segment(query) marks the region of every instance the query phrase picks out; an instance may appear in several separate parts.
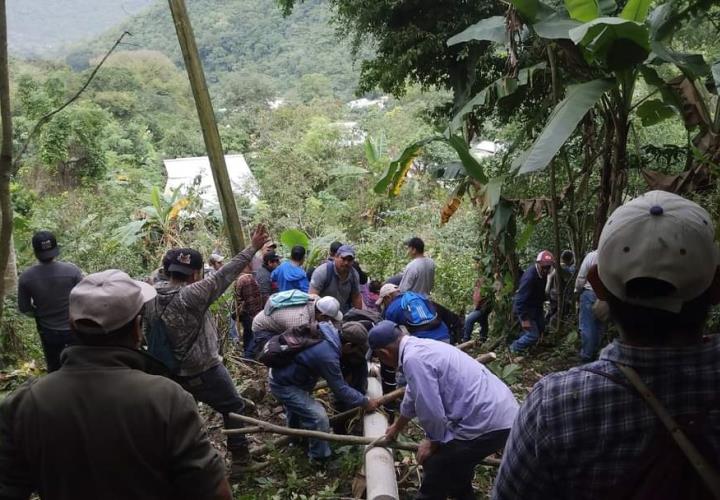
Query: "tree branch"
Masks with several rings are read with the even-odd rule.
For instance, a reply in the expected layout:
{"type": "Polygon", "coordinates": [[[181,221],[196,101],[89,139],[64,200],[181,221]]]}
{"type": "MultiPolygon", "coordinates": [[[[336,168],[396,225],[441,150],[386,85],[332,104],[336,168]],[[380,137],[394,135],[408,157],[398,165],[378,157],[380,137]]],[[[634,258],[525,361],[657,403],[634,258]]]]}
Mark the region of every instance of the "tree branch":
{"type": "Polygon", "coordinates": [[[31,131],[15,159],[13,163],[13,171],[17,172],[22,158],[26,152],[30,143],[44,125],[45,125],[56,115],[62,111],[79,98],[88,87],[100,69],[112,53],[120,44],[123,38],[127,35],[133,36],[130,32],[124,31],[93,70],[84,84],[71,98],[58,108],[52,111],[40,118],[31,131]]]}

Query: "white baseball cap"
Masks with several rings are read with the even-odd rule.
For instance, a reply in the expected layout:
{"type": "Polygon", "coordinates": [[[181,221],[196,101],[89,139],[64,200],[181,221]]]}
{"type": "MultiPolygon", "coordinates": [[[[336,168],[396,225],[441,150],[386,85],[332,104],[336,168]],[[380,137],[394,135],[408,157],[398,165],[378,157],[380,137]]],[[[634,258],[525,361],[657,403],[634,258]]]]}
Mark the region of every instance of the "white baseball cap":
{"type": "Polygon", "coordinates": [[[335,298],[331,296],[327,296],[321,298],[316,301],[315,306],[321,313],[332,318],[337,321],[342,321],[343,315],[340,310],[340,306],[339,301],[335,298]]]}
{"type": "Polygon", "coordinates": [[[127,324],[139,314],[145,303],[153,299],[156,295],[155,288],[145,283],[134,280],[123,271],[112,269],[89,275],[77,284],[71,291],[69,298],[69,316],[76,330],[83,333],[96,334],[107,334],[119,329],[127,324]]]}
{"type": "Polygon", "coordinates": [[[675,194],[662,191],[651,191],[617,208],[606,222],[599,240],[597,262],[599,276],[606,289],[621,301],[635,305],[677,313],[682,309],[683,304],[697,298],[710,287],[720,263],[720,255],[711,218],[707,211],[695,203],[675,194]],[[626,284],[636,278],[651,278],[667,282],[675,288],[671,293],[653,297],[628,297],[626,284]]]}
{"type": "Polygon", "coordinates": [[[381,288],[379,292],[379,296],[375,303],[379,306],[382,302],[384,298],[399,290],[399,286],[389,283],[385,283],[381,288]]]}

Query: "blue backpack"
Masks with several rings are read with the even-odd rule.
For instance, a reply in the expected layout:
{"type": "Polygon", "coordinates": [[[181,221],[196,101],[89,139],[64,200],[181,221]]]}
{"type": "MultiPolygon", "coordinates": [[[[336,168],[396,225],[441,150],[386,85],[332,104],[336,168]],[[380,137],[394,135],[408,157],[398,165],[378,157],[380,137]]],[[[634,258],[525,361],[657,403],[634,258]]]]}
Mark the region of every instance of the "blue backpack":
{"type": "Polygon", "coordinates": [[[427,299],[422,295],[412,291],[403,292],[401,299],[401,307],[403,311],[407,328],[415,328],[425,326],[429,326],[432,324],[439,324],[437,313],[427,299]]]}

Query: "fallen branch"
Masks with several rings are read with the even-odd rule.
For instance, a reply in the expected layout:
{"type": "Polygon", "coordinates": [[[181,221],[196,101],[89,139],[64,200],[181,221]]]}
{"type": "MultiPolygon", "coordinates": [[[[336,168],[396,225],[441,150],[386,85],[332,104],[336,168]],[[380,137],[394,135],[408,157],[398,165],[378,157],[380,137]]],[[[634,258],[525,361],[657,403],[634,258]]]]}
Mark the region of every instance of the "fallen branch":
{"type": "MultiPolygon", "coordinates": [[[[365,445],[369,449],[375,446],[397,449],[407,451],[417,451],[418,447],[418,443],[406,443],[395,441],[385,441],[382,436],[376,438],[346,435],[340,435],[318,431],[290,428],[273,424],[242,415],[231,413],[230,417],[240,420],[246,423],[255,424],[253,427],[249,427],[238,429],[229,429],[221,431],[225,434],[238,434],[249,429],[259,429],[255,432],[269,432],[283,434],[289,437],[305,437],[353,445],[365,445]]],[[[484,465],[498,467],[502,461],[492,457],[487,457],[480,463],[484,465]]]]}
{"type": "MultiPolygon", "coordinates": [[[[290,428],[269,423],[246,416],[231,413],[230,417],[247,423],[254,424],[263,429],[263,431],[297,437],[305,437],[347,444],[366,445],[371,445],[399,449],[409,451],[417,451],[418,445],[414,443],[389,442],[383,439],[379,440],[376,438],[346,435],[340,435],[318,431],[290,428]]],[[[226,434],[238,434],[240,430],[229,429],[221,431],[226,434]]]]}

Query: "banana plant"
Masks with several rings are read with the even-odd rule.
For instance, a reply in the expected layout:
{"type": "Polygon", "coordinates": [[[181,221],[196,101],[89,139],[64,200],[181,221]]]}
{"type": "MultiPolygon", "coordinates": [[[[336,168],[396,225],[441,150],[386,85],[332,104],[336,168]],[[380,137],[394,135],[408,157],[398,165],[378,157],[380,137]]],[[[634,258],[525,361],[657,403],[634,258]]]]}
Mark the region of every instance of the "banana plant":
{"type": "Polygon", "coordinates": [[[192,201],[190,197],[182,195],[180,188],[175,188],[170,194],[161,194],[159,189],[154,186],[151,191],[150,196],[151,205],[145,207],[140,210],[139,218],[117,229],[115,233],[115,239],[120,243],[126,246],[130,246],[140,240],[144,239],[161,247],[182,246],[179,229],[177,223],[181,211],[189,206],[192,201]]]}

